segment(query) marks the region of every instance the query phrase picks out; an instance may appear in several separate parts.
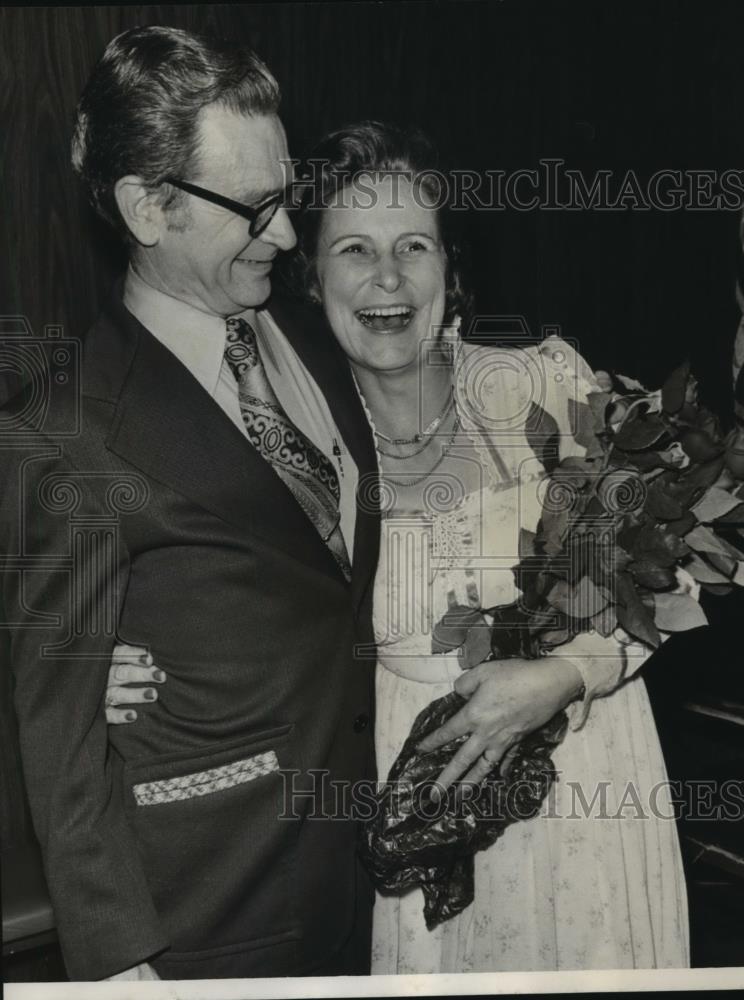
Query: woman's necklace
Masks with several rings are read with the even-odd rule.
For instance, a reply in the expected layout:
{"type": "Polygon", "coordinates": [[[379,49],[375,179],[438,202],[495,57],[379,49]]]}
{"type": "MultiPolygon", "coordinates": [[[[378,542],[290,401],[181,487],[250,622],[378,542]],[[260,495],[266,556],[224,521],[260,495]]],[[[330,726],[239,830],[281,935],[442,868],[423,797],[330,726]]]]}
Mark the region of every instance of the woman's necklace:
{"type": "MultiPolygon", "coordinates": [[[[415,435],[413,439],[394,439],[376,430],[373,419],[355,372],[352,368],[352,375],[361,400],[366,412],[376,439],[376,448],[378,455],[400,460],[414,457],[424,451],[434,440],[433,435],[454,404],[454,385],[451,384],[447,399],[440,414],[419,434],[415,435]],[[415,452],[401,456],[383,451],[379,446],[379,439],[384,440],[392,444],[402,444],[418,443],[422,438],[426,438],[424,445],[415,452]]],[[[383,472],[383,478],[393,484],[408,487],[414,487],[425,481],[443,462],[454,442],[460,429],[460,419],[459,414],[455,408],[455,417],[452,430],[446,443],[442,448],[441,454],[429,470],[415,478],[397,479],[383,472]]]]}
{"type": "Polygon", "coordinates": [[[434,439],[433,436],[427,436],[422,445],[414,451],[408,452],[405,454],[398,454],[384,450],[378,443],[377,448],[379,454],[395,460],[405,460],[416,456],[422,453],[431,444],[434,439]]]}
{"type": "MultiPolygon", "coordinates": [[[[412,438],[392,438],[379,431],[375,430],[376,437],[396,446],[415,444],[419,443],[425,438],[429,438],[435,432],[450,409],[453,403],[453,390],[451,385],[448,396],[442,409],[438,415],[432,420],[422,432],[418,432],[412,438]]],[[[399,458],[412,457],[419,452],[414,452],[409,456],[398,456],[390,454],[389,457],[399,458]]]]}
{"type": "Polygon", "coordinates": [[[456,413],[453,428],[447,442],[442,448],[440,456],[430,468],[425,473],[414,478],[399,479],[392,476],[383,471],[382,479],[395,485],[407,487],[413,487],[420,484],[433,474],[442,463],[447,455],[455,440],[460,427],[460,421],[459,414],[456,413]]]}

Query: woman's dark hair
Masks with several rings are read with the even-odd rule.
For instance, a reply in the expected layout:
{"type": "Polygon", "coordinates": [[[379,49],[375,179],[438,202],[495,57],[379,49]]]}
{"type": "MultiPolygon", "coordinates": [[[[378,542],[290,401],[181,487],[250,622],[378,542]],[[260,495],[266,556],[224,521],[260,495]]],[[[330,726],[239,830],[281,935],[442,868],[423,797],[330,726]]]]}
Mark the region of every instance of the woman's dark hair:
{"type": "Polygon", "coordinates": [[[367,175],[403,175],[422,190],[437,209],[441,236],[447,259],[446,284],[445,323],[450,323],[458,314],[466,323],[471,311],[471,297],[464,275],[464,246],[458,221],[448,204],[448,184],[439,153],[427,136],[418,129],[405,129],[393,124],[367,120],[333,131],[320,141],[305,162],[303,172],[307,181],[297,218],[298,244],[292,263],[290,281],[314,302],[319,300],[315,265],[323,208],[333,203],[356,178],[367,175]]]}
{"type": "MultiPolygon", "coordinates": [[[[114,186],[120,178],[129,174],[141,176],[147,186],[156,189],[167,174],[186,179],[194,172],[198,159],[198,115],[203,108],[216,102],[240,114],[275,114],[281,97],[278,84],[263,62],[248,48],[169,27],[136,27],[113,38],[93,71],[78,104],[72,144],[72,163],[98,213],[126,235],[127,231],[114,199],[114,186]]],[[[165,207],[174,207],[183,196],[179,191],[170,188],[165,207]]]]}

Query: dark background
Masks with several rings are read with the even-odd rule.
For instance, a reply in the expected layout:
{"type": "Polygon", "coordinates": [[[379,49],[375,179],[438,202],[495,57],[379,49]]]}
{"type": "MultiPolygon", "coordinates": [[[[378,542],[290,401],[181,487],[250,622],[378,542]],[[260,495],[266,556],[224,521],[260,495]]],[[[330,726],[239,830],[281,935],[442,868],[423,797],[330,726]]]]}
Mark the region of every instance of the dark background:
{"type": "MultiPolygon", "coordinates": [[[[619,177],[632,168],[641,180],[657,169],[744,169],[744,4],[737,2],[617,4],[518,0],[358,3],[344,2],[213,5],[0,8],[0,141],[2,145],[0,315],[23,314],[39,335],[46,324],[62,324],[69,336],[81,336],[96,316],[102,296],[122,261],[118,248],[92,217],[69,167],[69,135],[77,96],[108,41],[121,30],[140,24],[166,24],[225,34],[251,43],[278,77],[284,94],[282,112],[293,155],[301,155],[325,130],[365,116],[421,125],[450,153],[455,167],[475,169],[536,169],[541,158],[560,158],[589,177],[601,168],[619,177]]],[[[690,356],[708,402],[726,416],[731,406],[731,354],[739,313],[733,294],[739,261],[738,217],[735,211],[506,211],[470,213],[475,285],[480,312],[523,315],[534,332],[543,324],[560,325],[564,336],[577,341],[593,367],[615,368],[655,385],[680,359],[690,356]]],[[[735,627],[742,605],[724,600],[713,611],[718,627],[669,644],[648,673],[671,771],[686,768],[678,748],[687,748],[702,768],[712,740],[669,708],[677,694],[714,687],[720,697],[740,698],[741,655],[735,627]]],[[[0,833],[7,846],[30,836],[12,728],[9,671],[0,672],[2,715],[0,833]]],[[[699,964],[744,964],[732,950],[715,963],[698,951],[699,964]]]]}
{"type": "MultiPolygon", "coordinates": [[[[472,169],[536,168],[541,157],[558,157],[590,178],[596,169],[610,169],[618,180],[630,168],[642,179],[657,169],[744,168],[744,10],[740,2],[618,4],[514,1],[346,3],[0,8],[3,205],[0,312],[25,314],[38,333],[46,323],[64,323],[67,333],[80,336],[91,322],[117,263],[117,254],[97,230],[68,165],[69,133],[76,100],[95,61],[115,33],[138,24],[166,24],[217,32],[248,41],[265,58],[283,86],[283,111],[293,155],[302,154],[325,130],[364,116],[421,124],[453,155],[454,165],[472,169]]],[[[534,331],[541,323],[560,324],[565,336],[577,339],[594,367],[612,366],[654,382],[686,354],[716,402],[729,391],[729,359],[738,313],[733,296],[738,247],[736,212],[730,211],[623,212],[505,211],[470,213],[479,306],[482,311],[523,314],[534,331]]]]}

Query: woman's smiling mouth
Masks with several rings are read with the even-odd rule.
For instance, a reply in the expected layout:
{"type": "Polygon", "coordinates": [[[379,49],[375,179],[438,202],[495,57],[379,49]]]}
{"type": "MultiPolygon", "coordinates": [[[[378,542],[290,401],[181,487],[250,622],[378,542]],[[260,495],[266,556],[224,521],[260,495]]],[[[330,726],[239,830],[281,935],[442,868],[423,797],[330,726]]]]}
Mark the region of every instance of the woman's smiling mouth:
{"type": "Polygon", "coordinates": [[[393,306],[370,307],[357,310],[354,314],[360,323],[366,327],[379,332],[398,331],[406,329],[412,320],[416,311],[414,307],[406,305],[391,305],[393,306]]]}
{"type": "Polygon", "coordinates": [[[274,260],[273,257],[268,259],[258,259],[242,257],[238,257],[234,260],[238,263],[258,270],[269,271],[272,269],[274,260]]]}

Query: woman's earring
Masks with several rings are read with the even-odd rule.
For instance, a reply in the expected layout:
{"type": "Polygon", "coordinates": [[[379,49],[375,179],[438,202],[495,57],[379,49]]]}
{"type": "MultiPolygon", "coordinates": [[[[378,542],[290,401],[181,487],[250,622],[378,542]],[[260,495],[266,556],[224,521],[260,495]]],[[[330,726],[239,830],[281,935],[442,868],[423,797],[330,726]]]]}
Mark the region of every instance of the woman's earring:
{"type": "Polygon", "coordinates": [[[305,265],[303,282],[307,299],[315,305],[322,305],[322,300],[321,293],[314,262],[307,262],[306,260],[305,265]]]}
{"type": "Polygon", "coordinates": [[[449,363],[451,363],[454,357],[455,346],[459,341],[461,322],[460,316],[455,316],[449,326],[444,329],[442,340],[442,351],[449,363]]]}

